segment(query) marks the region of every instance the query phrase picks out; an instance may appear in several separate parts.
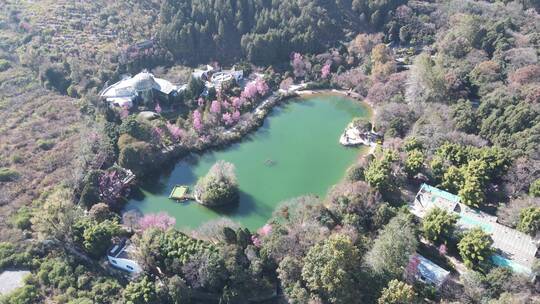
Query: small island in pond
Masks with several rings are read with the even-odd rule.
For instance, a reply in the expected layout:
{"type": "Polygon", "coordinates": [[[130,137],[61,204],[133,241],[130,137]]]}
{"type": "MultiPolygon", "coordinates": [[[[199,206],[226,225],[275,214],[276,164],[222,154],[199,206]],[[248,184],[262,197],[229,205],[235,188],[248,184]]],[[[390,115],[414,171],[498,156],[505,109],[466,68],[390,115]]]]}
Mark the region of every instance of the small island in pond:
{"type": "Polygon", "coordinates": [[[348,146],[356,146],[361,144],[372,147],[375,147],[380,140],[381,142],[382,136],[372,130],[372,123],[360,118],[356,118],[346,127],[343,133],[340,137],[339,141],[341,145],[348,146]]]}
{"type": "Polygon", "coordinates": [[[223,161],[218,161],[212,166],[207,175],[199,179],[195,187],[195,200],[201,204],[206,206],[213,207],[223,206],[235,204],[239,201],[239,190],[235,172],[234,164],[223,161]]]}

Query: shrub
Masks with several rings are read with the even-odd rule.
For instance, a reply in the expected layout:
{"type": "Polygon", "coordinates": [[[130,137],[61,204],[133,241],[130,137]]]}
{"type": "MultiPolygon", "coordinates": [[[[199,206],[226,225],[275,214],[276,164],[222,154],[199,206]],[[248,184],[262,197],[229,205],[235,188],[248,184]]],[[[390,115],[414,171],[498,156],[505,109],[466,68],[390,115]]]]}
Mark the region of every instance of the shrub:
{"type": "Polygon", "coordinates": [[[529,192],[530,196],[536,197],[540,197],[540,179],[537,179],[533,182],[532,182],[529,188],[529,192]]]}
{"type": "Polygon", "coordinates": [[[352,181],[357,181],[364,180],[365,178],[365,174],[364,176],[365,169],[363,165],[359,164],[356,164],[352,166],[347,170],[347,178],[352,181]]]}
{"type": "Polygon", "coordinates": [[[493,254],[493,249],[491,248],[493,241],[489,234],[485,233],[481,228],[474,228],[466,233],[458,244],[459,253],[465,264],[468,268],[473,269],[482,269],[485,267],[489,257],[493,254]]]}
{"type": "Polygon", "coordinates": [[[138,175],[144,172],[145,167],[152,166],[157,160],[158,155],[159,151],[158,151],[151,145],[147,143],[143,142],[136,142],[127,146],[120,151],[118,162],[119,161],[120,166],[131,170],[138,175]]]}
{"type": "Polygon", "coordinates": [[[458,217],[456,214],[451,214],[445,210],[444,210],[437,207],[432,209],[427,213],[422,222],[423,226],[422,228],[424,235],[429,241],[434,242],[439,242],[448,240],[451,236],[455,228],[458,217]]]}
{"type": "Polygon", "coordinates": [[[84,206],[87,208],[91,208],[92,206],[100,201],[100,197],[99,190],[97,187],[92,184],[86,184],[83,189],[79,200],[79,204],[84,206]]]}
{"type": "Polygon", "coordinates": [[[405,161],[405,170],[409,176],[413,176],[420,172],[422,170],[423,164],[425,157],[423,152],[419,150],[415,149],[415,150],[410,151],[407,153],[407,157],[405,161]]]}
{"type": "Polygon", "coordinates": [[[388,283],[388,285],[382,292],[381,296],[378,300],[378,304],[393,304],[410,303],[414,303],[416,298],[416,294],[412,286],[408,284],[394,279],[388,283]]]}
{"type": "Polygon", "coordinates": [[[0,72],[1,72],[5,71],[11,67],[11,66],[10,62],[4,59],[0,59],[0,72]]]}
{"type": "Polygon", "coordinates": [[[197,183],[195,190],[198,199],[201,204],[211,206],[219,206],[231,204],[237,202],[239,198],[239,191],[234,170],[236,169],[233,164],[222,161],[219,161],[211,167],[207,175],[201,178],[197,183]]]}
{"type": "Polygon", "coordinates": [[[47,151],[53,148],[55,144],[56,143],[52,140],[39,139],[36,143],[39,148],[43,150],[47,151]]]}
{"type": "Polygon", "coordinates": [[[117,145],[119,150],[122,150],[129,145],[134,143],[138,141],[137,139],[130,135],[126,133],[127,134],[122,134],[118,139],[117,145]]]}
{"type": "Polygon", "coordinates": [[[540,229],[540,208],[536,207],[530,207],[523,209],[520,213],[520,218],[517,227],[518,230],[528,234],[535,235],[540,229]]]}
{"type": "Polygon", "coordinates": [[[0,182],[9,182],[17,180],[20,176],[20,174],[16,171],[12,169],[6,168],[0,168],[0,182]]]}
{"type": "Polygon", "coordinates": [[[31,209],[25,206],[23,206],[15,213],[11,220],[12,224],[16,227],[22,230],[30,229],[31,225],[31,221],[32,213],[31,209]]]}
{"type": "Polygon", "coordinates": [[[360,251],[347,236],[337,234],[332,236],[320,244],[311,247],[304,259],[304,265],[302,269],[301,276],[309,290],[322,296],[332,303],[351,303],[360,296],[356,278],[359,269],[361,256],[360,251]]]}

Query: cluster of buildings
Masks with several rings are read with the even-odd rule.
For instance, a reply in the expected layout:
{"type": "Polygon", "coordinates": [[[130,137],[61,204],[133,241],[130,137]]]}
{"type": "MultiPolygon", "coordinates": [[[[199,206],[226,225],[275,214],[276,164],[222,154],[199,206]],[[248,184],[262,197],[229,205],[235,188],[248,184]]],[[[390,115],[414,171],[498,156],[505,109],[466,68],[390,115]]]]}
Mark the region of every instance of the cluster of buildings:
{"type": "MultiPolygon", "coordinates": [[[[157,77],[145,70],[132,77],[126,77],[120,81],[103,89],[100,94],[101,99],[113,108],[125,108],[130,109],[134,107],[145,106],[152,109],[156,101],[161,101],[164,103],[171,102],[187,88],[187,84],[177,85],[173,84],[167,80],[157,77]]],[[[244,79],[243,71],[229,70],[218,70],[208,64],[205,69],[198,69],[193,72],[192,76],[203,81],[205,85],[202,95],[206,96],[211,88],[215,89],[221,87],[224,83],[232,81],[239,83],[244,79]]]]}
{"type": "Polygon", "coordinates": [[[490,235],[493,240],[493,248],[497,251],[491,258],[492,262],[498,266],[511,268],[515,272],[523,274],[527,276],[534,277],[533,268],[538,252],[538,242],[530,236],[521,232],[498,223],[496,217],[475,209],[469,207],[460,202],[460,197],[426,184],[422,184],[414,200],[409,206],[411,212],[418,217],[422,218],[427,214],[430,209],[437,207],[459,216],[457,223],[458,229],[465,230],[478,227],[490,235]]]}

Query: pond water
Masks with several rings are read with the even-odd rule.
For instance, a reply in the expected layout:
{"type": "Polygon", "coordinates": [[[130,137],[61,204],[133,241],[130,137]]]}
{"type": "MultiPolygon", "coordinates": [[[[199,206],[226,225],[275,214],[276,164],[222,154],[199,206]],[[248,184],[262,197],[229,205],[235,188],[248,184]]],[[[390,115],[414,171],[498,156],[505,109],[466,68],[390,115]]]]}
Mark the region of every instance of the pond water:
{"type": "Polygon", "coordinates": [[[346,170],[366,148],[348,148],[341,146],[338,142],[340,134],[353,117],[367,117],[370,109],[365,105],[338,95],[316,95],[295,100],[273,109],[261,128],[247,136],[242,142],[230,146],[222,150],[205,152],[201,155],[193,155],[173,164],[158,177],[148,178],[134,194],[125,209],[138,209],[144,214],[148,213],[165,212],[176,218],[176,227],[181,228],[195,228],[204,222],[226,216],[252,230],[260,227],[270,218],[275,207],[282,201],[299,196],[309,194],[324,196],[329,188],[342,178],[346,170]],[[239,205],[222,210],[213,210],[193,202],[178,203],[167,198],[175,184],[185,184],[193,186],[198,178],[206,174],[211,166],[218,160],[223,160],[233,163],[236,167],[236,173],[241,192],[239,205]]]}

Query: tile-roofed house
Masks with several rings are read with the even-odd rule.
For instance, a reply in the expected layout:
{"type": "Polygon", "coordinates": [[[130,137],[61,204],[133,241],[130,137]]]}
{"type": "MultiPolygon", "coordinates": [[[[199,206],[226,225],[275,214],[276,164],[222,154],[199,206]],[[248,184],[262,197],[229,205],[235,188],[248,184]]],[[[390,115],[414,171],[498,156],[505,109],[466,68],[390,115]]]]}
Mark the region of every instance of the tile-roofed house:
{"type": "Polygon", "coordinates": [[[492,261],[497,265],[502,266],[507,266],[513,269],[514,271],[528,275],[533,275],[532,270],[533,265],[536,259],[537,248],[537,242],[530,236],[521,232],[498,223],[496,217],[462,204],[458,196],[432,186],[423,183],[419,191],[414,200],[409,206],[412,213],[422,219],[431,208],[437,207],[459,215],[457,226],[461,229],[468,229],[479,227],[492,236],[493,242],[493,248],[497,249],[498,253],[492,257],[492,261]]]}

